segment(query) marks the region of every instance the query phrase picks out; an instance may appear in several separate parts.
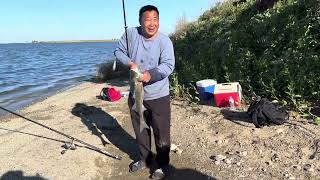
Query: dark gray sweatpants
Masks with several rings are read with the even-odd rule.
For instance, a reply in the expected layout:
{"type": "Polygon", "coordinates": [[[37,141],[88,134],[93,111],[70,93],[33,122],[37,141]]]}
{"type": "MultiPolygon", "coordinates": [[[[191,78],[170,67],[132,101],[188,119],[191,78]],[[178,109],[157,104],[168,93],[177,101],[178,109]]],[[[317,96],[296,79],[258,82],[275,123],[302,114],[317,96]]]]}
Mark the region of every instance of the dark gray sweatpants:
{"type": "MultiPolygon", "coordinates": [[[[144,114],[146,121],[147,125],[153,129],[154,136],[156,148],[156,162],[159,167],[162,167],[169,164],[170,142],[170,124],[171,116],[170,99],[170,95],[152,100],[148,100],[144,101],[144,105],[147,110],[146,110],[144,114]]],[[[136,137],[136,139],[140,152],[141,160],[145,161],[147,165],[150,165],[152,159],[151,144],[151,129],[144,129],[141,133],[139,128],[140,122],[138,113],[132,110],[132,107],[134,103],[134,99],[129,95],[128,101],[131,117],[132,123],[136,137]]]]}

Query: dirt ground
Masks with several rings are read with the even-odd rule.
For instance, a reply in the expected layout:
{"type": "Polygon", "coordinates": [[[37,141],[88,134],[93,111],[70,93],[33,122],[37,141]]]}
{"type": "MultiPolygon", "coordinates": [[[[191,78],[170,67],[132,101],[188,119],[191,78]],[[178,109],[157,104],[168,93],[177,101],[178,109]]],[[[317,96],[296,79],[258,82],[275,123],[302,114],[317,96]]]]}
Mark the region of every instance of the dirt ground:
{"type": "MultiPolygon", "coordinates": [[[[126,179],[133,180],[150,179],[150,168],[132,174],[128,172],[128,165],[137,158],[137,148],[127,106],[127,97],[123,97],[119,102],[108,102],[97,98],[102,87],[113,86],[122,91],[128,91],[127,81],[123,80],[114,80],[107,84],[103,83],[87,82],[33,104],[18,112],[25,117],[105,150],[112,154],[121,156],[123,160],[117,160],[85,147],[82,143],[75,142],[77,150],[69,150],[62,155],[63,145],[71,140],[65,137],[29,121],[12,115],[0,118],[0,180],[9,179],[90,179],[94,180],[111,179],[119,180],[126,179]]],[[[265,179],[320,179],[320,152],[311,157],[316,151],[315,141],[320,138],[320,127],[310,124],[292,113],[290,119],[291,124],[267,127],[256,129],[245,113],[246,107],[234,111],[203,105],[189,105],[185,102],[172,99],[172,120],[171,127],[172,147],[170,169],[170,174],[166,179],[265,179]]]]}

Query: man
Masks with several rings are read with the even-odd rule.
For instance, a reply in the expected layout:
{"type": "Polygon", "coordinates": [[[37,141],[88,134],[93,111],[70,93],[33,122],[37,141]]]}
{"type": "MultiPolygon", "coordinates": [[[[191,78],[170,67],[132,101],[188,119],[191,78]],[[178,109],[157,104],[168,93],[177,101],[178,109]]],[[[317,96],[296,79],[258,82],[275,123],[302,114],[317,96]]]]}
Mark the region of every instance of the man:
{"type": "MultiPolygon", "coordinates": [[[[139,12],[139,21],[141,26],[128,29],[127,34],[129,49],[127,49],[126,42],[126,35],[124,34],[120,40],[115,51],[116,58],[131,69],[137,68],[143,73],[144,93],[144,100],[143,104],[147,110],[145,112],[146,121],[148,125],[152,127],[154,134],[156,149],[156,155],[155,160],[157,168],[152,174],[152,178],[157,179],[163,178],[169,163],[170,143],[170,123],[171,115],[169,89],[169,81],[168,77],[173,71],[175,62],[173,46],[171,41],[168,36],[158,32],[159,26],[159,10],[154,6],[148,5],[141,8],[139,12]]],[[[153,157],[151,150],[151,133],[150,128],[140,132],[139,125],[139,116],[132,108],[134,101],[132,95],[132,89],[130,94],[128,102],[130,110],[131,118],[138,146],[139,146],[140,160],[129,165],[129,172],[135,172],[149,166],[153,157]]]]}

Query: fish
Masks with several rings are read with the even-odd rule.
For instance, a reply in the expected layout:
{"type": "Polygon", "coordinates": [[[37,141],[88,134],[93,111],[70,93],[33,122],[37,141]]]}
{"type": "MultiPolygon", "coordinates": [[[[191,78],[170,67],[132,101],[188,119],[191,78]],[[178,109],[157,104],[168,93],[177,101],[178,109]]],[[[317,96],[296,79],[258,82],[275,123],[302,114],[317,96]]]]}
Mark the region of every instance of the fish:
{"type": "Polygon", "coordinates": [[[142,78],[142,73],[136,68],[130,70],[130,91],[132,92],[134,100],[134,103],[131,109],[138,113],[140,125],[139,126],[140,133],[141,132],[145,129],[149,129],[149,127],[146,123],[144,115],[144,112],[146,109],[143,104],[144,96],[144,92],[142,78]]]}

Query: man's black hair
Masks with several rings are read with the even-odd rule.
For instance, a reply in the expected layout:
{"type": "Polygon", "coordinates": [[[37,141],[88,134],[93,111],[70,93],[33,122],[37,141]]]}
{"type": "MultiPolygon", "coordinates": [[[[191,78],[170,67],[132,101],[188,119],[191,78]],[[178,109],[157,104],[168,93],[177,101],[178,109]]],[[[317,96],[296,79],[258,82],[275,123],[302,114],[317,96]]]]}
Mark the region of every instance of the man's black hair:
{"type": "Polygon", "coordinates": [[[139,11],[139,20],[140,20],[144,12],[149,11],[153,11],[153,10],[157,12],[157,13],[159,17],[159,12],[157,8],[158,7],[156,7],[152,5],[145,5],[147,6],[143,6],[139,11]]]}

